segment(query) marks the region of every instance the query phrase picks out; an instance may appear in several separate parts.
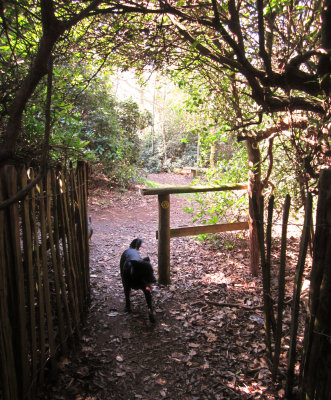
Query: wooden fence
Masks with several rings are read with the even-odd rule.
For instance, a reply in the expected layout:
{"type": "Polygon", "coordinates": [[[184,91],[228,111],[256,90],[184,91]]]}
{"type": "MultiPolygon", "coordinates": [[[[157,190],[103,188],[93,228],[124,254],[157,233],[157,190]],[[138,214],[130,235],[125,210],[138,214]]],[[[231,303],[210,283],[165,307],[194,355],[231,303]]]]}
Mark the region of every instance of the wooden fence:
{"type": "MultiPolygon", "coordinates": [[[[56,373],[56,356],[67,351],[75,342],[80,334],[81,323],[86,313],[90,299],[88,230],[87,221],[87,166],[81,162],[75,170],[69,169],[65,171],[49,169],[45,177],[24,199],[0,211],[0,398],[7,400],[35,399],[36,395],[36,388],[43,383],[46,372],[56,373]]],[[[0,202],[15,195],[20,189],[25,187],[35,176],[34,169],[18,169],[10,165],[0,168],[0,202]]]]}
{"type": "Polygon", "coordinates": [[[294,386],[299,386],[300,399],[322,400],[331,398],[331,262],[331,169],[321,171],[319,186],[319,192],[316,216],[316,227],[313,245],[313,262],[311,272],[311,281],[309,295],[309,306],[302,353],[299,353],[297,342],[300,310],[301,291],[306,257],[311,232],[312,216],[312,196],[308,194],[305,206],[305,215],[296,269],[293,275],[294,287],[291,305],[291,314],[290,329],[284,329],[283,314],[285,306],[285,277],[287,242],[287,230],[291,199],[289,195],[285,197],[283,216],[278,278],[278,288],[272,287],[271,272],[271,257],[273,206],[274,199],[272,195],[269,199],[267,221],[264,223],[264,204],[263,197],[258,200],[253,196],[254,212],[258,230],[263,288],[264,322],[266,345],[274,380],[278,379],[279,373],[280,354],[284,352],[283,341],[288,341],[288,353],[286,369],[286,378],[285,395],[287,399],[294,398],[293,393],[294,386]],[[298,356],[301,360],[300,367],[300,377],[295,368],[298,356]],[[263,230],[266,225],[266,234],[263,230]]]}
{"type": "Polygon", "coordinates": [[[170,238],[184,236],[231,231],[238,230],[244,230],[250,228],[247,221],[231,223],[175,228],[170,228],[170,194],[189,193],[199,193],[217,191],[224,191],[243,190],[247,189],[247,184],[237,183],[239,184],[225,185],[212,187],[210,186],[183,186],[160,188],[145,188],[141,189],[141,195],[158,195],[159,213],[159,225],[157,234],[158,244],[158,267],[159,283],[164,284],[170,284],[170,238]]]}

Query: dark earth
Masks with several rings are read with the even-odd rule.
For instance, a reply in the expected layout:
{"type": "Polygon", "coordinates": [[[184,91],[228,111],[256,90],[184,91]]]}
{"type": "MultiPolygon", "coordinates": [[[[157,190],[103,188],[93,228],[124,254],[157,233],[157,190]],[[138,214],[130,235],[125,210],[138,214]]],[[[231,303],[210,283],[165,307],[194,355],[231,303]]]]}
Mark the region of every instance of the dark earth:
{"type": "MultiPolygon", "coordinates": [[[[106,184],[92,183],[90,188],[89,207],[94,232],[90,242],[90,260],[92,300],[79,348],[70,355],[61,358],[57,380],[49,386],[39,399],[101,400],[116,399],[130,400],[141,399],[148,400],[169,399],[173,400],[228,399],[276,399],[284,397],[281,385],[273,384],[266,359],[262,313],[262,290],[260,278],[252,278],[249,269],[249,254],[246,232],[240,240],[234,233],[223,234],[216,245],[198,241],[191,237],[171,239],[171,286],[154,285],[153,298],[156,311],[156,323],[150,323],[143,292],[133,291],[131,297],[133,313],[127,314],[124,310],[124,296],[119,270],[120,256],[134,238],[139,237],[145,240],[140,252],[143,257],[148,255],[157,275],[157,241],[155,235],[158,225],[158,211],[157,196],[141,196],[137,187],[129,191],[110,190],[106,184]]],[[[182,211],[187,202],[187,197],[171,195],[171,226],[191,225],[190,216],[182,211]]],[[[155,182],[185,185],[190,183],[190,178],[179,175],[158,174],[147,177],[155,182]]],[[[291,237],[289,243],[296,249],[298,239],[291,237]]],[[[289,264],[295,264],[295,256],[289,252],[289,264]]]]}

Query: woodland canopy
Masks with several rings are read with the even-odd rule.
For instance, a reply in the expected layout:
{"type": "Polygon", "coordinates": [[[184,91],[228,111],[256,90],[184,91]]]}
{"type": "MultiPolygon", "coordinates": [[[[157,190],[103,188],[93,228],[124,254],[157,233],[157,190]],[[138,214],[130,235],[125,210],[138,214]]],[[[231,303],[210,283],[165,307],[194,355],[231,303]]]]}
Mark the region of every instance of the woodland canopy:
{"type": "Polygon", "coordinates": [[[82,61],[90,60],[98,66],[116,62],[123,66],[162,68],[191,72],[208,85],[208,91],[217,93],[222,87],[222,77],[230,77],[235,84],[241,99],[245,102],[247,98],[253,100],[252,111],[247,115],[237,114],[238,128],[260,121],[263,114],[278,112],[313,112],[321,122],[326,120],[329,114],[331,27],[331,6],[329,0],[319,1],[231,1],[85,1],[65,2],[52,0],[28,1],[14,1],[1,1],[1,58],[2,128],[4,132],[4,145],[0,153],[2,161],[14,155],[16,142],[20,134],[22,115],[31,97],[47,72],[51,55],[57,65],[70,62],[71,57],[78,57],[82,61]]]}
{"type": "MultiPolygon", "coordinates": [[[[108,77],[115,70],[134,69],[138,74],[157,72],[168,76],[191,96],[186,111],[199,113],[203,121],[197,142],[209,145],[212,150],[218,141],[237,146],[232,160],[247,164],[244,173],[248,172],[249,212],[251,217],[253,193],[259,199],[264,189],[289,188],[289,172],[298,189],[302,206],[309,192],[315,191],[320,170],[330,166],[331,148],[330,94],[331,90],[331,0],[127,0],[0,0],[0,164],[30,162],[41,167],[38,176],[13,198],[0,203],[0,209],[24,197],[32,186],[44,177],[47,163],[82,159],[103,161],[109,168],[108,174],[115,174],[119,165],[128,177],[130,164],[135,165],[139,159],[137,132],[153,124],[153,116],[140,110],[135,102],[121,102],[109,94],[108,77]],[[277,180],[272,183],[272,173],[277,180]]],[[[256,219],[250,218],[250,241],[251,271],[257,275],[259,256],[256,219]]],[[[235,170],[229,161],[226,179],[235,170]]],[[[215,179],[214,169],[207,178],[215,179]]],[[[167,146],[164,139],[164,161],[167,146]]]]}

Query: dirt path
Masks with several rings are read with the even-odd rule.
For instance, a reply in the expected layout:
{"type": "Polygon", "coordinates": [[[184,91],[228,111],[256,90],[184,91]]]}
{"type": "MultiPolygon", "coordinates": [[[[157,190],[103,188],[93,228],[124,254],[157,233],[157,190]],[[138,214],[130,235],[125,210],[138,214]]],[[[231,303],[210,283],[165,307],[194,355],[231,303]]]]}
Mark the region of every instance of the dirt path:
{"type": "MultiPolygon", "coordinates": [[[[171,239],[171,274],[172,284],[168,287],[155,286],[153,292],[157,321],[154,325],[149,322],[144,297],[140,291],[132,294],[133,314],[124,313],[124,299],[119,270],[120,255],[135,237],[145,238],[140,254],[150,257],[156,273],[157,269],[157,243],[155,237],[158,221],[156,196],[141,197],[137,191],[124,193],[93,191],[90,200],[89,212],[92,218],[94,232],[91,240],[90,255],[92,303],[81,343],[81,349],[71,359],[63,358],[60,365],[61,370],[57,384],[49,389],[47,398],[53,400],[67,399],[74,400],[142,399],[146,400],[169,399],[173,400],[228,399],[273,399],[280,398],[273,391],[265,359],[261,305],[261,290],[259,281],[250,276],[248,268],[248,251],[245,240],[236,242],[235,249],[231,251],[223,247],[213,249],[189,238],[171,239]],[[243,307],[234,307],[230,305],[239,303],[243,307]]],[[[171,226],[189,224],[190,217],[181,211],[186,202],[186,198],[173,196],[171,200],[171,226]]],[[[188,178],[174,177],[180,185],[188,183],[188,178]]],[[[168,177],[160,174],[160,182],[168,177]]]]}

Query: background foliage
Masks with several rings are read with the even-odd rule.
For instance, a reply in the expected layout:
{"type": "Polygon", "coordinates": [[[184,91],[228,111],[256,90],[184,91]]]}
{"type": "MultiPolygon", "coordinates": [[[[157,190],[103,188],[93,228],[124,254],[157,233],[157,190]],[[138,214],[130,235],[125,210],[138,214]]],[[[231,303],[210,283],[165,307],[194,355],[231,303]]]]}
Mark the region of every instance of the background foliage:
{"type": "Polygon", "coordinates": [[[138,170],[143,167],[151,171],[168,171],[180,166],[195,165],[212,168],[205,178],[207,182],[222,181],[227,170],[226,179],[244,179],[248,168],[242,164],[242,176],[237,175],[235,166],[238,160],[247,161],[244,147],[235,143],[254,138],[261,152],[262,180],[267,177],[265,184],[266,194],[273,190],[280,195],[289,189],[301,206],[307,191],[315,191],[319,170],[327,165],[330,158],[329,122],[330,58],[330,33],[329,5],[318,1],[291,2],[215,1],[205,3],[180,1],[158,2],[112,1],[64,3],[52,0],[1,1],[0,67],[1,71],[0,111],[1,157],[8,156],[3,150],[9,146],[11,136],[15,136],[15,158],[22,161],[38,163],[44,135],[44,110],[47,63],[51,54],[54,60],[54,88],[52,98],[52,133],[50,141],[50,162],[56,163],[86,159],[116,182],[126,184],[131,181],[138,170]],[[116,68],[127,69],[132,67],[143,76],[143,70],[160,70],[154,82],[152,106],[147,111],[131,99],[120,100],[114,95],[112,74],[116,68]],[[297,119],[305,121],[305,127],[297,128],[297,119]],[[178,88],[163,79],[168,75],[178,88]],[[279,131],[271,131],[275,125],[280,125],[279,131]]]}

